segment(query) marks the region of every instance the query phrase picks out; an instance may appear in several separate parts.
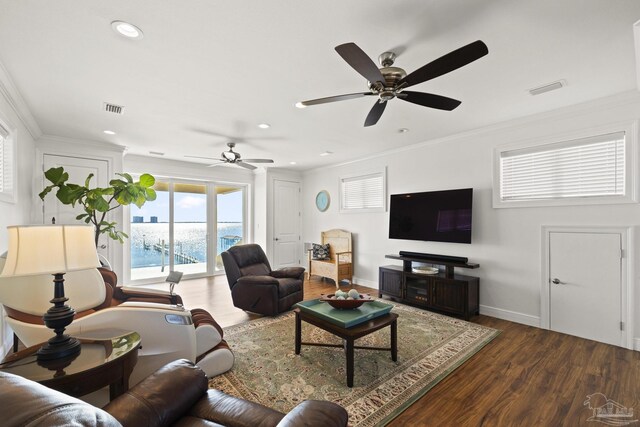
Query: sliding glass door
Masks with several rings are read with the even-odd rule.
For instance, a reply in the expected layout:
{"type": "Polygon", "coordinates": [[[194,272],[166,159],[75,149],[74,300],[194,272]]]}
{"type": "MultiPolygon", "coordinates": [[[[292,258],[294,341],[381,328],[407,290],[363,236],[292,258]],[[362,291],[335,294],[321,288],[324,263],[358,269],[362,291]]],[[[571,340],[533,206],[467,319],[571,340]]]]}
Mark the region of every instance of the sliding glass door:
{"type": "Polygon", "coordinates": [[[154,188],[158,195],[156,201],[146,203],[141,209],[131,204],[130,211],[130,282],[151,282],[165,278],[170,271],[181,271],[186,275],[203,276],[218,273],[223,271],[220,253],[233,245],[246,242],[246,186],[230,185],[158,178],[154,188]]]}
{"type": "Polygon", "coordinates": [[[140,280],[158,277],[168,274],[169,268],[170,224],[170,184],[166,181],[157,180],[154,186],[157,196],[155,201],[145,203],[142,208],[138,208],[134,205],[130,205],[131,220],[129,236],[130,252],[131,280],[140,280]]]}
{"type": "Polygon", "coordinates": [[[221,185],[215,185],[216,203],[216,217],[217,251],[215,271],[222,271],[223,269],[220,253],[237,244],[245,243],[244,196],[244,187],[221,185]]]}

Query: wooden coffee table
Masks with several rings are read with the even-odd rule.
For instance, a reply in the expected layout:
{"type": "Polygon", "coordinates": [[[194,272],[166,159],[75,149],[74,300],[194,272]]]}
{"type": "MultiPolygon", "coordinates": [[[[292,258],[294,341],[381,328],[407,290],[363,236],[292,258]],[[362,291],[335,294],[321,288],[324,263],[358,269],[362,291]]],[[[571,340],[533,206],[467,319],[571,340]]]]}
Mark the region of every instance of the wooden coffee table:
{"type": "Polygon", "coordinates": [[[138,350],[141,341],[139,333],[113,330],[99,330],[85,333],[93,338],[78,337],[81,343],[81,352],[69,357],[47,361],[37,361],[36,353],[42,344],[33,346],[7,356],[0,364],[0,370],[24,377],[75,397],[83,396],[109,385],[111,400],[128,390],[130,376],[137,361],[138,350]]]}
{"type": "Polygon", "coordinates": [[[397,321],[398,315],[395,313],[390,313],[364,322],[348,328],[342,327],[329,322],[311,313],[302,311],[298,308],[294,309],[295,317],[295,354],[300,354],[302,345],[333,347],[344,347],[346,355],[347,387],[353,387],[354,367],[354,349],[378,350],[391,352],[391,358],[394,362],[397,361],[397,321]],[[304,342],[301,341],[301,324],[302,320],[341,338],[344,340],[344,345],[304,342]],[[386,327],[390,325],[391,348],[354,346],[354,341],[371,333],[386,327]]]}

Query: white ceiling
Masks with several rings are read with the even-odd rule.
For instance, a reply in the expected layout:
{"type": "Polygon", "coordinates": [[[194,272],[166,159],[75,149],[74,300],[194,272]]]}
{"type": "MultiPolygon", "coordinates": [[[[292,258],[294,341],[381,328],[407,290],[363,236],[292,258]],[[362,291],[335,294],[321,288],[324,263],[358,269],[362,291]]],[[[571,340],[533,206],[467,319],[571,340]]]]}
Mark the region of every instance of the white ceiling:
{"type": "Polygon", "coordinates": [[[632,24],[640,18],[640,0],[410,0],[393,2],[376,0],[273,1],[151,0],[0,0],[0,59],[44,134],[123,145],[135,154],[148,155],[149,150],[165,152],[165,157],[184,160],[184,154],[218,157],[229,137],[243,137],[236,148],[245,158],[271,157],[276,166],[302,170],[344,161],[636,88],[632,24]],[[374,59],[388,49],[399,53],[396,65],[410,72],[440,56],[480,38],[489,46],[489,55],[458,70],[412,88],[462,100],[462,105],[452,112],[438,111],[393,99],[376,127],[363,128],[364,119],[374,102],[370,97],[298,109],[293,106],[298,101],[366,90],[366,82],[333,51],[336,45],[353,41],[374,59]],[[145,31],[143,40],[128,40],[114,33],[109,24],[116,19],[131,22],[145,31]],[[563,78],[569,84],[560,90],[533,97],[526,90],[563,78]],[[125,106],[125,115],[118,116],[101,111],[105,101],[125,106]],[[256,128],[263,121],[272,125],[267,131],[256,128]],[[105,128],[118,132],[114,137],[103,134],[105,128]],[[322,158],[318,154],[327,150],[336,153],[322,158]],[[398,133],[399,128],[411,129],[407,134],[398,133]]]}

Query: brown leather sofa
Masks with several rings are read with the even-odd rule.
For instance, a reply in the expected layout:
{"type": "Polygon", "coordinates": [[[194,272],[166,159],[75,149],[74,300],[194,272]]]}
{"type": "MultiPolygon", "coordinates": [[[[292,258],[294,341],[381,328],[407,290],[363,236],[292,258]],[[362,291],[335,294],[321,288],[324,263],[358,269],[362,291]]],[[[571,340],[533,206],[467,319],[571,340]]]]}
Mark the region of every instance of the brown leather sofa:
{"type": "Polygon", "coordinates": [[[26,426],[133,426],[138,427],[185,426],[282,427],[315,426],[331,427],[346,426],[349,418],[345,409],[334,403],[326,401],[304,401],[286,415],[261,405],[227,395],[218,390],[208,389],[208,380],[203,371],[186,360],[179,360],[165,366],[101,409],[21,377],[0,371],[0,407],[2,411],[2,427],[26,426]]]}
{"type": "Polygon", "coordinates": [[[265,315],[274,315],[289,310],[293,304],[303,300],[304,267],[292,267],[276,270],[272,270],[265,254],[261,247],[256,244],[246,244],[233,246],[221,254],[226,274],[231,291],[234,306],[249,311],[265,315]]]}

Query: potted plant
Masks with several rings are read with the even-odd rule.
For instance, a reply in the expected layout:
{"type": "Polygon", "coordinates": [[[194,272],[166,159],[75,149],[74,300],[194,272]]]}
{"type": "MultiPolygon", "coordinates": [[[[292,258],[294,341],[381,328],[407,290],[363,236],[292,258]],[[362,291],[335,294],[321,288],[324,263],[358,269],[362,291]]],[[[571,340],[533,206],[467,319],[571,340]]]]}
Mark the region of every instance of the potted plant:
{"type": "Polygon", "coordinates": [[[117,173],[121,178],[112,179],[107,187],[102,187],[89,188],[90,182],[94,174],[89,174],[83,185],[68,183],[69,175],[62,167],[48,169],[45,173],[45,178],[53,184],[44,188],[39,197],[43,200],[49,192],[57,188],[56,197],[62,204],[75,206],[79,203],[85,212],[79,215],[75,219],[93,224],[95,228],[95,243],[97,248],[99,239],[101,234],[106,234],[112,239],[122,243],[129,236],[121,230],[116,229],[116,222],[110,222],[106,220],[106,215],[111,211],[123,205],[128,205],[132,203],[140,207],[147,201],[152,201],[156,199],[156,192],[152,187],[156,180],[151,174],[142,174],[138,181],[134,181],[133,177],[126,173],[117,173]]]}

